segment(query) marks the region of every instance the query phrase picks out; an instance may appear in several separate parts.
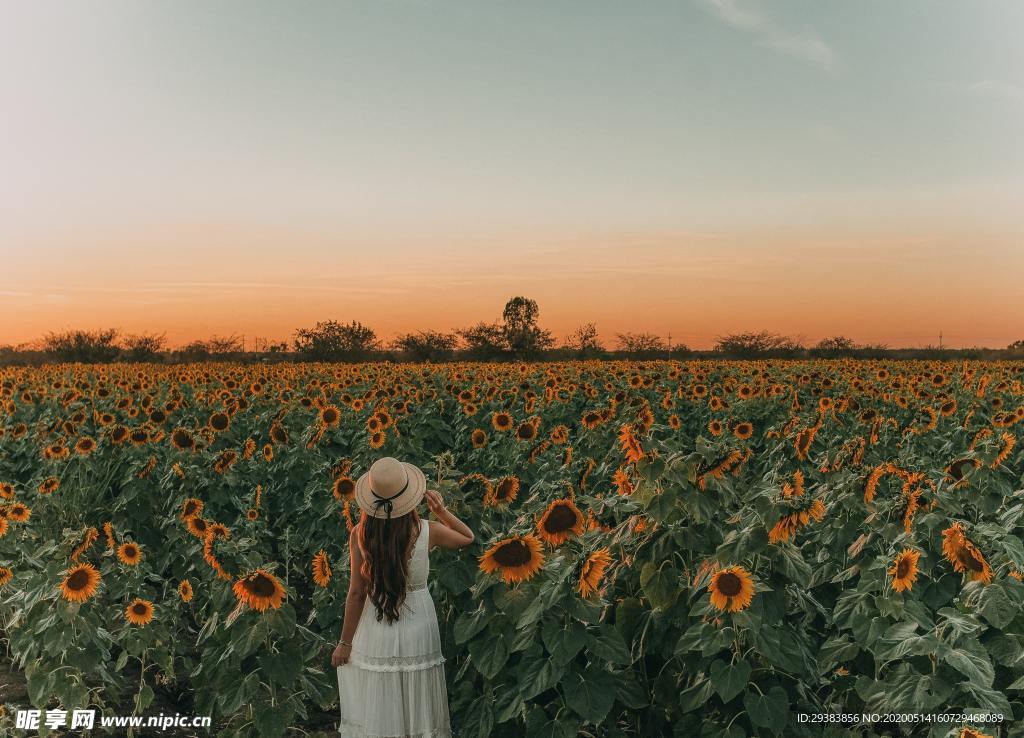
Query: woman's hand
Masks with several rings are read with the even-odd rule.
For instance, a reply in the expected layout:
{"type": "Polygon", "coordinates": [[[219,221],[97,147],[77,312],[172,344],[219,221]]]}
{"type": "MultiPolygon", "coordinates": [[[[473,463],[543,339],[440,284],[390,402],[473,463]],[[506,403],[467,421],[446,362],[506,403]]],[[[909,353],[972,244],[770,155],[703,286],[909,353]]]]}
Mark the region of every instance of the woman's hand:
{"type": "Polygon", "coordinates": [[[331,663],[333,667],[337,667],[349,663],[352,646],[339,643],[333,651],[331,659],[331,663]]]}
{"type": "Polygon", "coordinates": [[[434,490],[427,490],[425,493],[425,498],[429,509],[436,519],[441,519],[443,514],[448,512],[443,500],[438,492],[434,490]]]}

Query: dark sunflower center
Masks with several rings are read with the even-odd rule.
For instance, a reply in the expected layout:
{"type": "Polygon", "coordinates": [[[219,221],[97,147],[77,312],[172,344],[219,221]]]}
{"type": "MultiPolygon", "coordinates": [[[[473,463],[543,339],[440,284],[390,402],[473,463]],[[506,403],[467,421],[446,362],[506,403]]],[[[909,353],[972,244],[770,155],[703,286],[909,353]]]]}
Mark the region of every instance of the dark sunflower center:
{"type": "Polygon", "coordinates": [[[90,580],[88,572],[83,569],[79,569],[69,576],[67,583],[68,588],[73,591],[78,591],[86,588],[90,580]]]}
{"type": "Polygon", "coordinates": [[[735,573],[727,572],[719,576],[717,583],[718,590],[724,595],[728,597],[734,597],[740,593],[742,585],[740,578],[735,573]]]}
{"type": "Polygon", "coordinates": [[[980,559],[971,551],[966,548],[962,548],[958,553],[958,558],[962,564],[973,571],[978,572],[983,571],[984,567],[980,559]]]}
{"type": "Polygon", "coordinates": [[[124,548],[124,553],[126,557],[130,558],[134,558],[137,554],[137,549],[133,546],[129,545],[124,548]]]}
{"type": "Polygon", "coordinates": [[[896,575],[898,579],[903,579],[910,573],[911,567],[909,559],[905,558],[901,558],[897,565],[896,575]]]}
{"type": "Polygon", "coordinates": [[[218,414],[214,415],[211,419],[211,424],[214,429],[219,430],[223,430],[227,427],[228,421],[228,417],[224,414],[218,414]]]}
{"type": "Polygon", "coordinates": [[[272,596],[275,591],[274,585],[270,578],[262,574],[258,574],[247,580],[246,587],[251,593],[259,597],[267,598],[272,596]]]}
{"type": "Polygon", "coordinates": [[[505,480],[500,483],[497,488],[496,493],[497,498],[503,500],[510,497],[514,488],[514,483],[510,480],[505,480]]]}
{"type": "Polygon", "coordinates": [[[574,511],[566,504],[560,504],[553,508],[551,512],[545,520],[544,527],[545,531],[549,533],[558,533],[566,531],[572,528],[577,523],[577,517],[574,511]]]}
{"type": "Polygon", "coordinates": [[[519,427],[518,432],[519,437],[523,439],[531,439],[534,435],[534,429],[532,425],[524,424],[519,427]]]}
{"type": "Polygon", "coordinates": [[[179,447],[186,447],[192,444],[192,438],[185,432],[180,430],[173,433],[173,440],[174,444],[179,447]]]}
{"type": "Polygon", "coordinates": [[[530,562],[532,558],[532,553],[529,547],[519,540],[513,540],[504,544],[494,552],[493,557],[498,564],[504,567],[514,567],[521,566],[530,562]]]}
{"type": "Polygon", "coordinates": [[[196,514],[197,510],[197,505],[193,502],[189,502],[185,504],[185,509],[184,511],[186,516],[190,516],[196,514]]]}
{"type": "Polygon", "coordinates": [[[133,614],[139,616],[143,616],[147,614],[148,610],[147,606],[143,603],[137,603],[133,605],[132,610],[133,614]]]}

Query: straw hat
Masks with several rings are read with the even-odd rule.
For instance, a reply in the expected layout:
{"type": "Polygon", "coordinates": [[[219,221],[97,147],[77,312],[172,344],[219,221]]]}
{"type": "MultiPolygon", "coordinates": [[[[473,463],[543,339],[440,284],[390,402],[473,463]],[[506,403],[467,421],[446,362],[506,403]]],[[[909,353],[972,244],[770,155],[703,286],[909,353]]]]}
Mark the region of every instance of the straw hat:
{"type": "Polygon", "coordinates": [[[355,498],[360,508],[370,516],[387,519],[404,515],[413,510],[421,501],[426,490],[426,479],[424,473],[416,466],[407,462],[402,462],[392,457],[382,457],[373,463],[368,471],[359,477],[355,486],[355,498]]]}

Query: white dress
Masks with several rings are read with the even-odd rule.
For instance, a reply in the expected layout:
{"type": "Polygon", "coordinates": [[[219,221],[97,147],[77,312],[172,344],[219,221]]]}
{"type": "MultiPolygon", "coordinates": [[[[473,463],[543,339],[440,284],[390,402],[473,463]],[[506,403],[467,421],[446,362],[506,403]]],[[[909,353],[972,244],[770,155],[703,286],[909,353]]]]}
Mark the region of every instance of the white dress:
{"type": "Polygon", "coordinates": [[[375,606],[367,596],[352,642],[351,656],[348,663],[337,668],[340,699],[340,735],[344,738],[450,738],[451,733],[444,665],[435,605],[427,588],[429,527],[427,520],[421,520],[420,532],[414,545],[408,570],[407,595],[397,620],[389,625],[385,619],[377,622],[375,606]]]}

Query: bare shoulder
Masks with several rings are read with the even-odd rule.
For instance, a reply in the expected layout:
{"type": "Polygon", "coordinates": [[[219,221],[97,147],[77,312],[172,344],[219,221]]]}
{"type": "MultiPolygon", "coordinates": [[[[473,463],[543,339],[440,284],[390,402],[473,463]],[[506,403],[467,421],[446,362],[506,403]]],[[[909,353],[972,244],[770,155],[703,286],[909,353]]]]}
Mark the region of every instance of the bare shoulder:
{"type": "Polygon", "coordinates": [[[472,543],[473,538],[458,532],[438,521],[430,520],[428,548],[460,549],[472,543]]]}

